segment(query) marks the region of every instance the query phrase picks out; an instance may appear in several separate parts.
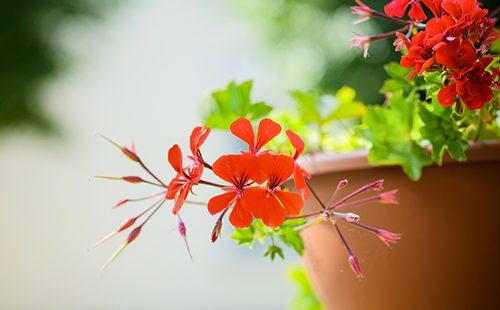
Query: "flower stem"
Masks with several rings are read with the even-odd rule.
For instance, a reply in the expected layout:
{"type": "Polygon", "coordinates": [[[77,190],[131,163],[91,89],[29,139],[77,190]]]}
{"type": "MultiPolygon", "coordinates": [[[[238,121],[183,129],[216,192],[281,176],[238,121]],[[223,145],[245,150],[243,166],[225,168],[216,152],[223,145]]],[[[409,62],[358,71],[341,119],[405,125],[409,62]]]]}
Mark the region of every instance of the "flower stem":
{"type": "Polygon", "coordinates": [[[224,185],[208,181],[202,180],[201,180],[197,183],[202,184],[216,187],[223,188],[227,186],[225,185],[224,185]]]}

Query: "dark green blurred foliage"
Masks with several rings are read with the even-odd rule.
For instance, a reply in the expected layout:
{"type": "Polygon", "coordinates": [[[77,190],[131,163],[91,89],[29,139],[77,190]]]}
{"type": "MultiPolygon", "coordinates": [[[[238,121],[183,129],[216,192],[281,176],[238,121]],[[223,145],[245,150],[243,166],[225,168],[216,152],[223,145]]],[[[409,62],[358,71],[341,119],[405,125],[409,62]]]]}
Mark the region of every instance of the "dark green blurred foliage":
{"type": "Polygon", "coordinates": [[[49,132],[55,128],[46,114],[39,96],[41,89],[48,80],[66,66],[62,60],[63,53],[58,48],[55,43],[54,37],[68,19],[83,18],[98,18],[104,4],[108,6],[114,1],[78,0],[0,0],[0,61],[0,133],[4,133],[8,129],[32,128],[42,132],[49,132]]]}
{"type": "MultiPolygon", "coordinates": [[[[293,88],[305,89],[309,88],[325,92],[334,91],[345,85],[349,86],[355,89],[360,100],[369,104],[382,102],[383,97],[378,93],[386,76],[383,66],[391,61],[399,61],[400,54],[393,51],[392,40],[385,40],[373,43],[370,49],[368,59],[363,59],[362,50],[357,48],[349,48],[349,39],[356,36],[355,32],[368,35],[397,30],[401,26],[374,18],[361,24],[353,25],[352,22],[358,17],[350,12],[350,7],[356,3],[352,0],[244,0],[242,6],[255,22],[262,27],[262,31],[276,56],[277,62],[282,62],[284,75],[296,74],[299,82],[306,81],[303,85],[294,85],[293,88]]],[[[365,0],[364,3],[382,12],[384,6],[390,0],[365,0]]],[[[484,1],[485,6],[491,9],[496,1],[484,1]]]]}

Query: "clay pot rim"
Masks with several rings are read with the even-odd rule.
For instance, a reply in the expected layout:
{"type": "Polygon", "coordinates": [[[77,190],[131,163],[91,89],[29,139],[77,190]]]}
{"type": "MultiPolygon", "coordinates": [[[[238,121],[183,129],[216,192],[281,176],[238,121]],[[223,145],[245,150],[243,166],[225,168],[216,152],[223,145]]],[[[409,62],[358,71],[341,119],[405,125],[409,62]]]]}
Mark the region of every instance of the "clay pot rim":
{"type": "MultiPolygon", "coordinates": [[[[367,158],[368,152],[367,148],[346,153],[317,153],[304,156],[301,164],[310,174],[315,175],[337,172],[381,168],[389,166],[371,165],[367,158]]],[[[459,162],[446,155],[443,160],[443,165],[451,163],[465,164],[475,162],[500,161],[500,140],[488,141],[477,143],[472,143],[466,152],[467,158],[466,162],[459,162]]]]}

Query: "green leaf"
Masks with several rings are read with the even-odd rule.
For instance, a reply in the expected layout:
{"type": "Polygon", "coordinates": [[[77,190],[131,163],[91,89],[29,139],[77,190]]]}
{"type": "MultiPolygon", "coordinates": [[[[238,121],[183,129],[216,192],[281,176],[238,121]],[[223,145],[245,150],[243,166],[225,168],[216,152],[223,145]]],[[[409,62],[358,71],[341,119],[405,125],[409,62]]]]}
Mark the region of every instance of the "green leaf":
{"type": "Polygon", "coordinates": [[[411,84],[409,80],[406,77],[411,70],[403,67],[399,64],[395,62],[391,62],[383,67],[390,77],[389,79],[385,80],[383,85],[381,89],[381,93],[393,93],[399,91],[403,91],[407,92],[410,88],[411,84]]]}
{"type": "Polygon", "coordinates": [[[301,265],[290,267],[287,273],[290,280],[295,286],[297,290],[297,292],[292,302],[291,303],[290,308],[294,310],[319,310],[324,309],[320,302],[316,296],[313,288],[305,270],[301,265]]]}
{"type": "Polygon", "coordinates": [[[291,92],[292,97],[295,99],[298,109],[304,121],[309,122],[317,123],[321,123],[322,119],[318,106],[321,97],[319,93],[313,92],[304,92],[296,90],[291,92]]]}
{"type": "Polygon", "coordinates": [[[452,158],[461,161],[466,161],[465,150],[468,146],[468,142],[464,139],[462,134],[459,129],[457,123],[451,116],[451,109],[447,109],[439,105],[437,98],[429,108],[425,106],[421,108],[419,114],[425,125],[421,128],[422,137],[430,142],[432,146],[432,156],[434,161],[441,165],[443,156],[446,149],[452,158]],[[430,107],[433,111],[429,110],[430,107]]]}
{"type": "Polygon", "coordinates": [[[402,67],[399,63],[394,62],[390,62],[390,63],[384,66],[384,68],[387,73],[391,78],[396,80],[407,81],[406,77],[411,70],[412,69],[402,67]]]}
{"type": "Polygon", "coordinates": [[[335,96],[339,104],[323,121],[325,123],[336,120],[342,120],[346,119],[359,117],[363,116],[366,110],[366,106],[360,101],[355,101],[356,93],[352,88],[345,86],[338,90],[335,96]]]}
{"type": "Polygon", "coordinates": [[[255,230],[253,226],[251,226],[247,228],[236,228],[234,232],[230,235],[230,238],[236,240],[238,245],[238,246],[247,245],[248,247],[252,247],[255,242],[255,237],[254,239],[255,231],[255,230]]]}
{"type": "Polygon", "coordinates": [[[279,232],[279,237],[282,242],[286,245],[291,247],[296,251],[298,255],[302,255],[303,254],[304,246],[303,241],[300,235],[299,231],[292,229],[287,228],[289,229],[280,229],[279,232]]]}
{"type": "Polygon", "coordinates": [[[228,129],[231,123],[235,120],[241,117],[245,117],[251,120],[257,120],[264,117],[272,111],[272,107],[262,102],[252,103],[251,99],[252,81],[246,81],[238,85],[234,82],[231,82],[224,90],[220,90],[212,93],[212,101],[209,105],[208,113],[204,117],[204,124],[210,128],[221,129],[228,129]]]}
{"type": "Polygon", "coordinates": [[[413,180],[418,180],[421,176],[421,172],[423,167],[431,164],[431,159],[423,147],[418,144],[416,140],[412,137],[415,126],[415,118],[417,111],[417,100],[416,95],[413,91],[406,99],[401,91],[392,95],[390,102],[390,106],[386,108],[378,106],[369,109],[366,113],[363,119],[363,127],[362,134],[372,145],[369,151],[368,158],[370,163],[381,165],[401,165],[406,174],[413,180]]]}
{"type": "Polygon", "coordinates": [[[277,254],[280,258],[284,259],[284,255],[283,250],[279,247],[275,245],[270,245],[267,249],[264,255],[265,257],[269,257],[271,260],[273,262],[277,254]]]}

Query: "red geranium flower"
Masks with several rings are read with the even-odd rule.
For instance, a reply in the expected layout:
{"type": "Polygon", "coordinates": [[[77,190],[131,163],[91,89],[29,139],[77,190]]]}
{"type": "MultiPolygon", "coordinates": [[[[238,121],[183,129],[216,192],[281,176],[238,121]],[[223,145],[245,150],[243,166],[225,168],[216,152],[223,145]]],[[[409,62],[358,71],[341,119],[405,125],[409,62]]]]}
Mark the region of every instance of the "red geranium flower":
{"type": "Polygon", "coordinates": [[[284,221],[287,214],[292,215],[298,215],[303,207],[303,201],[299,195],[295,193],[287,192],[281,189],[281,185],[287,181],[292,175],[294,171],[294,159],[288,156],[265,153],[255,159],[258,169],[252,177],[253,181],[262,184],[267,181],[265,186],[248,187],[243,194],[244,201],[248,203],[248,208],[255,217],[262,219],[265,225],[273,227],[277,227],[284,221]]]}
{"type": "Polygon", "coordinates": [[[458,94],[467,107],[472,110],[481,108],[493,98],[493,93],[491,89],[491,85],[493,81],[492,75],[488,72],[485,69],[493,59],[493,57],[487,57],[473,64],[473,65],[466,75],[459,79],[458,79],[439,91],[438,96],[439,103],[444,106],[447,107],[454,103],[458,94]]]}
{"type": "Polygon", "coordinates": [[[179,146],[176,144],[169,149],[168,154],[168,161],[177,173],[176,177],[169,183],[166,195],[166,199],[176,199],[175,204],[173,210],[172,209],[173,214],[177,214],[187,197],[193,186],[197,184],[200,180],[203,172],[203,165],[197,162],[193,162],[187,166],[183,168],[183,161],[182,152],[179,146]]]}
{"type": "Polygon", "coordinates": [[[385,13],[390,16],[395,16],[400,18],[404,16],[408,6],[411,5],[408,15],[411,19],[419,22],[424,21],[427,17],[421,5],[418,0],[393,0],[385,5],[384,8],[385,13]]]}
{"type": "Polygon", "coordinates": [[[453,31],[453,27],[455,24],[452,18],[446,15],[439,18],[437,17],[431,19],[427,22],[426,27],[424,42],[425,47],[429,48],[433,48],[437,44],[441,42],[445,39],[448,41],[454,41],[458,35],[453,31]]]}
{"type": "Polygon", "coordinates": [[[435,64],[434,52],[433,52],[432,48],[426,47],[424,44],[424,40],[426,36],[426,31],[422,31],[413,36],[411,41],[406,43],[408,51],[407,55],[403,56],[400,61],[401,66],[408,68],[414,68],[408,75],[409,78],[413,77],[417,74],[420,74],[435,64]]]}
{"type": "Polygon", "coordinates": [[[255,174],[256,165],[254,155],[248,154],[230,155],[225,155],[220,157],[213,165],[213,172],[222,179],[234,185],[223,189],[228,192],[211,198],[208,203],[208,211],[214,215],[232,206],[232,210],[229,219],[233,226],[238,227],[247,227],[252,223],[253,217],[247,206],[252,202],[244,201],[243,197],[250,180],[250,176],[255,174]]]}
{"type": "Polygon", "coordinates": [[[240,118],[232,123],[230,126],[230,129],[233,134],[247,143],[249,147],[249,153],[258,155],[262,147],[279,134],[281,130],[281,126],[270,119],[266,118],[262,119],[259,124],[258,128],[257,137],[255,137],[254,133],[253,128],[250,121],[245,118],[240,118]]]}
{"type": "Polygon", "coordinates": [[[436,54],[435,58],[438,63],[452,70],[453,70],[453,76],[456,80],[466,73],[471,69],[473,64],[476,62],[477,56],[476,50],[470,41],[466,40],[461,41],[457,40],[449,43],[442,42],[438,44],[434,47],[436,54]]]}
{"type": "Polygon", "coordinates": [[[458,29],[462,29],[466,27],[470,26],[474,23],[478,23],[487,15],[488,11],[487,9],[483,9],[478,6],[477,0],[443,0],[441,6],[445,12],[449,14],[455,21],[456,23],[455,27],[458,29]]]}
{"type": "Polygon", "coordinates": [[[294,180],[294,184],[296,188],[301,190],[303,200],[307,199],[309,195],[308,187],[306,182],[306,178],[310,178],[310,174],[304,169],[300,166],[297,160],[304,150],[304,143],[302,139],[296,134],[292,130],[287,130],[286,133],[291,143],[295,149],[295,152],[293,156],[294,162],[294,170],[293,174],[294,180]]]}

